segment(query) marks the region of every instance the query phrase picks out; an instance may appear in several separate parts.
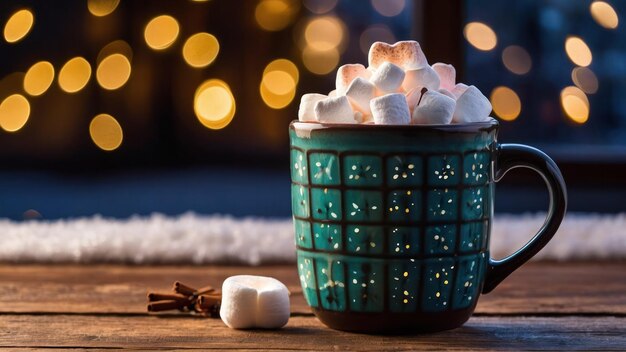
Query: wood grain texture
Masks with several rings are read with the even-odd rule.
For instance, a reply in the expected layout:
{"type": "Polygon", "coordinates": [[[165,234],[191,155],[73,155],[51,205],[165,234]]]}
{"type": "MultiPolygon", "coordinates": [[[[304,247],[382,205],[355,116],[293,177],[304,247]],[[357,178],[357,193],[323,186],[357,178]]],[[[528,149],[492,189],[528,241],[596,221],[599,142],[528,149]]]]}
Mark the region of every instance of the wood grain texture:
{"type": "MultiPolygon", "coordinates": [[[[62,265],[56,266],[25,265],[0,265],[0,313],[38,313],[42,312],[61,313],[126,313],[145,314],[146,292],[169,290],[175,280],[198,286],[209,284],[219,286],[226,277],[239,274],[269,275],[277,278],[285,283],[292,292],[292,312],[302,314],[310,313],[302,296],[295,266],[248,267],[218,266],[186,267],[143,267],[107,265],[95,266],[62,265]]],[[[514,273],[490,294],[481,296],[476,312],[480,314],[626,314],[626,262],[584,263],[529,263],[514,273]]]]}
{"type": "Polygon", "coordinates": [[[557,318],[535,317],[474,317],[462,327],[454,330],[433,334],[406,336],[377,336],[346,333],[326,328],[313,317],[293,317],[285,328],[277,331],[240,331],[229,329],[219,320],[195,317],[167,317],[145,316],[121,317],[113,316],[15,315],[1,315],[0,320],[0,348],[23,347],[139,348],[158,349],[195,348],[199,349],[302,350],[433,350],[438,349],[467,350],[493,348],[514,350],[551,349],[576,350],[618,350],[626,348],[626,318],[614,317],[595,318],[589,317],[565,317],[557,318]]]}

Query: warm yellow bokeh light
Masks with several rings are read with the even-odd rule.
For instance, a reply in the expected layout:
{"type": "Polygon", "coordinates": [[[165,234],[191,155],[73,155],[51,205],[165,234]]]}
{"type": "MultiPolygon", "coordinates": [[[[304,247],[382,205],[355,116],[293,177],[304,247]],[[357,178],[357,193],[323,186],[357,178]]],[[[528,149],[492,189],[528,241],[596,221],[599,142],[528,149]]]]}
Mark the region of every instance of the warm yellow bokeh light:
{"type": "Polygon", "coordinates": [[[216,37],[208,33],[196,33],[187,39],[183,47],[182,52],[184,60],[191,66],[197,68],[205,67],[212,63],[218,55],[220,47],[219,43],[216,37]]]}
{"type": "Polygon", "coordinates": [[[581,67],[585,67],[590,65],[592,61],[592,54],[590,49],[587,45],[581,38],[575,36],[571,36],[566,39],[565,45],[565,49],[568,56],[573,63],[581,67]]]}
{"type": "Polygon", "coordinates": [[[594,72],[590,69],[586,67],[577,67],[572,70],[572,81],[583,91],[588,94],[592,94],[596,93],[599,87],[599,83],[597,77],[594,72]]]}
{"type": "Polygon", "coordinates": [[[155,50],[163,50],[171,46],[176,40],[179,34],[180,28],[176,19],[168,15],[162,15],[154,18],[147,24],[144,33],[145,40],[148,46],[155,50]]]}
{"type": "Polygon", "coordinates": [[[497,116],[506,121],[513,121],[521,114],[521,102],[519,97],[516,92],[509,88],[504,86],[501,86],[496,88],[492,91],[490,99],[493,107],[493,109],[497,116]]]}
{"type": "Polygon", "coordinates": [[[89,12],[93,15],[99,17],[105,16],[111,13],[116,9],[119,4],[120,0],[88,0],[87,4],[89,12]]]}
{"type": "Polygon", "coordinates": [[[603,1],[593,1],[590,6],[590,11],[593,18],[599,25],[605,28],[610,29],[614,29],[618,27],[619,23],[619,18],[616,12],[613,7],[609,4],[603,1]]]}
{"type": "Polygon", "coordinates": [[[339,53],[337,49],[333,49],[322,51],[313,49],[310,47],[306,47],[302,53],[302,59],[305,66],[309,71],[315,74],[322,75],[328,74],[334,70],[337,66],[339,62],[340,57],[339,53]]]}
{"type": "Polygon", "coordinates": [[[91,66],[83,57],[76,57],[70,60],[59,70],[58,81],[59,85],[62,90],[68,93],[74,93],[79,91],[85,87],[91,76],[91,66]]]}
{"type": "Polygon", "coordinates": [[[114,90],[123,86],[129,79],[131,72],[131,66],[129,61],[124,55],[116,53],[104,58],[97,68],[96,75],[97,80],[101,87],[108,90],[114,90]]]}
{"type": "Polygon", "coordinates": [[[573,86],[570,86],[563,89],[560,94],[561,104],[562,107],[567,116],[575,123],[582,124],[586,122],[589,117],[590,107],[588,99],[584,92],[578,88],[573,86]]]}
{"type": "Polygon", "coordinates": [[[23,96],[19,94],[15,94],[4,99],[0,105],[0,127],[7,132],[15,132],[21,129],[26,123],[30,114],[30,105],[27,99],[23,96]]]}
{"type": "Polygon", "coordinates": [[[508,70],[515,74],[519,75],[523,75],[527,73],[531,70],[532,66],[532,60],[530,55],[523,47],[515,45],[506,47],[503,51],[502,56],[503,63],[508,70]]]}
{"type": "Polygon", "coordinates": [[[22,39],[29,33],[32,28],[34,21],[34,16],[31,11],[26,9],[22,9],[14,13],[7,21],[4,28],[4,39],[9,43],[14,43],[22,39]]]}
{"type": "Polygon", "coordinates": [[[25,92],[33,96],[38,96],[46,92],[54,80],[55,72],[53,65],[46,61],[42,61],[35,64],[29,68],[24,77],[24,81],[23,85],[25,92]]]}
{"type": "Polygon", "coordinates": [[[123,132],[122,128],[116,119],[110,115],[106,114],[100,114],[93,118],[90,124],[89,129],[90,137],[96,146],[105,151],[112,151],[118,148],[122,144],[123,138],[123,132]]]}
{"type": "Polygon", "coordinates": [[[232,120],[236,111],[236,102],[228,85],[223,81],[216,79],[211,79],[202,83],[197,89],[194,96],[194,111],[199,121],[206,127],[212,129],[220,129],[226,127],[232,120]]]}
{"type": "Polygon", "coordinates": [[[263,29],[269,31],[280,31],[287,27],[294,19],[299,9],[299,1],[293,0],[261,0],[257,5],[255,9],[255,18],[258,25],[263,29]]]}
{"type": "Polygon", "coordinates": [[[263,76],[262,83],[268,90],[274,94],[280,95],[284,95],[295,89],[295,82],[292,77],[287,72],[281,71],[271,71],[263,76]]]}
{"type": "Polygon", "coordinates": [[[323,14],[329,12],[335,8],[337,4],[338,0],[302,0],[305,7],[310,11],[316,14],[323,14]]]}
{"type": "MultiPolygon", "coordinates": [[[[293,100],[297,91],[294,89],[288,91],[284,94],[276,94],[269,90],[269,88],[262,82],[259,89],[261,97],[265,104],[271,108],[276,109],[280,109],[284,108],[290,104],[293,100]]],[[[278,72],[277,70],[273,72],[278,72]]]]}
{"type": "Polygon", "coordinates": [[[468,42],[476,48],[483,51],[487,51],[491,50],[495,48],[497,44],[497,37],[495,32],[487,25],[483,23],[479,22],[471,22],[466,25],[464,29],[464,35],[468,42]]]}
{"type": "Polygon", "coordinates": [[[333,16],[320,16],[308,22],[304,31],[304,37],[307,48],[320,51],[328,51],[337,48],[343,42],[346,31],[342,21],[333,16]]]}
{"type": "Polygon", "coordinates": [[[406,0],[371,0],[371,4],[376,11],[382,15],[387,17],[391,17],[399,15],[404,9],[406,4],[406,0]]]}
{"type": "Polygon", "coordinates": [[[97,58],[97,64],[100,64],[104,58],[111,56],[113,54],[122,54],[127,58],[129,62],[132,62],[133,56],[133,50],[127,42],[123,40],[115,40],[102,48],[99,52],[97,58]]]}
{"type": "Polygon", "coordinates": [[[269,63],[264,70],[264,75],[272,71],[283,71],[289,74],[292,78],[296,85],[299,81],[299,71],[297,67],[294,63],[289,60],[285,59],[276,59],[269,63]]]}

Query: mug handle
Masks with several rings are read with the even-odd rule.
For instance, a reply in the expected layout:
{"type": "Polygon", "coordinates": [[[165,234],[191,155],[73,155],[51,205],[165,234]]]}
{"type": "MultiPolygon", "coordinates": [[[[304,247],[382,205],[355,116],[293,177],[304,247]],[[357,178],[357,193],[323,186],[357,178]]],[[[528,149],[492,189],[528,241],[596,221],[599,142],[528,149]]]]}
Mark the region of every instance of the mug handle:
{"type": "Polygon", "coordinates": [[[495,166],[494,181],[498,183],[509,170],[520,167],[529,168],[541,175],[545,182],[549,191],[550,199],[549,209],[545,222],[535,236],[521,248],[506,258],[499,260],[489,259],[486,269],[486,277],[482,292],[489,293],[509,275],[541,250],[553,237],[562,221],[565,214],[567,203],[567,197],[565,183],[560,171],[554,161],[544,153],[539,150],[529,146],[516,144],[502,144],[497,147],[495,155],[495,166]]]}

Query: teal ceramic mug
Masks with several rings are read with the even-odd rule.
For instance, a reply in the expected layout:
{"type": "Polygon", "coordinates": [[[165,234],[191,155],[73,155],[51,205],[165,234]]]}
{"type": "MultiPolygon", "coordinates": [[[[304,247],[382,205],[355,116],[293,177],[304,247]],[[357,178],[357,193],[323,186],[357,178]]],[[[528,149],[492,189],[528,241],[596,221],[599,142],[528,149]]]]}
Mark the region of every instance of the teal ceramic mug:
{"type": "Polygon", "coordinates": [[[341,330],[372,333],[376,332],[437,331],[458,327],[470,318],[481,293],[489,293],[507,276],[538,252],[554,235],[564,216],[567,203],[565,185],[559,169],[547,155],[529,146],[497,143],[498,122],[491,120],[483,123],[419,126],[337,125],[293,122],[290,127],[292,193],[292,204],[297,252],[297,266],[305,299],[317,317],[329,327],[341,330]],[[489,258],[489,238],[493,211],[494,185],[507,171],[517,167],[527,167],[539,173],[546,182],[550,196],[548,216],[540,231],[521,249],[501,261],[489,258]]]}

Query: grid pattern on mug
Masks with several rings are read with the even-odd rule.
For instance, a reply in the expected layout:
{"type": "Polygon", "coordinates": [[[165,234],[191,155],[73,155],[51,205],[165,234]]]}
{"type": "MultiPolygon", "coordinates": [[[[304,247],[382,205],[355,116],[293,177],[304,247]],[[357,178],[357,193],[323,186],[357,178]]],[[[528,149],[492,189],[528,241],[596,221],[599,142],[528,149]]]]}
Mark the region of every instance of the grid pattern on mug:
{"type": "Polygon", "coordinates": [[[491,158],[490,150],[478,150],[461,153],[403,153],[341,152],[291,147],[293,207],[299,270],[305,296],[311,306],[335,311],[392,312],[436,311],[466,308],[475,302],[484,267],[490,211],[491,186],[489,169],[491,158]]]}

